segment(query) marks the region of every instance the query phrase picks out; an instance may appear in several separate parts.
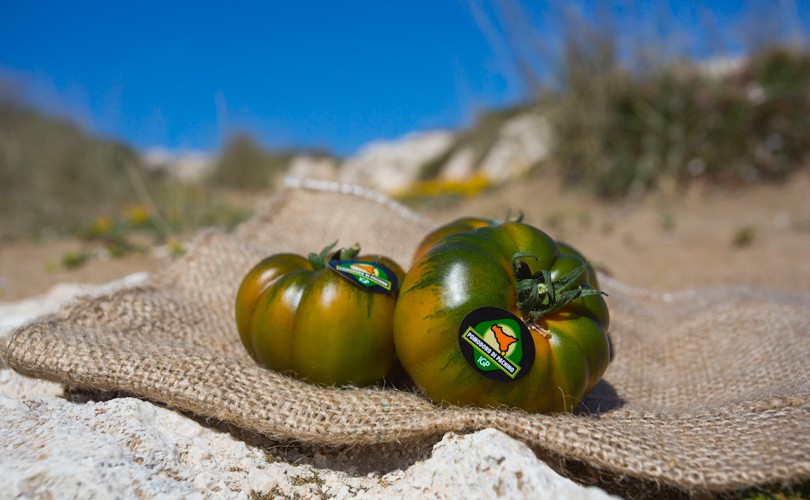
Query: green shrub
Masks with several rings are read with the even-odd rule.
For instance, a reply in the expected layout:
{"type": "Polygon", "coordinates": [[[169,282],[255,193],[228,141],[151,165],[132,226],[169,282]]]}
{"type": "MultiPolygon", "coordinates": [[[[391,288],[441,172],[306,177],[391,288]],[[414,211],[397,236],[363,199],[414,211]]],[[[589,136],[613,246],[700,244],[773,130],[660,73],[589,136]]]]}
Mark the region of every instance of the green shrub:
{"type": "MultiPolygon", "coordinates": [[[[214,172],[209,179],[209,184],[214,187],[254,191],[258,191],[273,187],[277,180],[286,172],[290,162],[300,152],[294,150],[276,151],[270,151],[263,148],[248,134],[241,133],[232,137],[221,153],[214,172]]],[[[317,152],[312,154],[326,157],[326,153],[317,152]]]]}
{"type": "MultiPolygon", "coordinates": [[[[251,207],[240,207],[226,201],[222,193],[204,184],[179,184],[159,174],[150,174],[142,168],[140,157],[135,151],[119,143],[87,133],[77,126],[65,120],[47,116],[17,104],[0,101],[0,240],[28,235],[36,237],[73,235],[88,237],[88,229],[101,220],[110,220],[117,239],[134,230],[151,232],[161,241],[176,233],[210,225],[232,227],[247,216],[251,207]]],[[[69,265],[84,263],[82,259],[68,258],[69,265]]],[[[116,245],[114,251],[127,250],[126,246],[116,245]]],[[[101,227],[96,227],[97,232],[103,232],[101,227]]]]}
{"type": "Polygon", "coordinates": [[[120,144],[88,135],[77,126],[64,120],[46,117],[21,107],[0,102],[0,212],[2,221],[0,238],[49,229],[58,232],[78,224],[89,206],[100,215],[106,211],[116,211],[123,201],[136,202],[136,196],[125,171],[127,163],[138,165],[138,160],[134,151],[120,144]]]}
{"type": "Polygon", "coordinates": [[[617,197],[657,188],[665,179],[681,186],[698,177],[721,183],[737,183],[782,179],[806,163],[810,149],[810,53],[774,48],[752,56],[738,73],[720,78],[704,75],[694,66],[673,65],[652,73],[633,74],[617,66],[587,75],[570,72],[575,80],[562,90],[544,98],[553,132],[552,155],[567,183],[589,186],[600,195],[617,197]]]}

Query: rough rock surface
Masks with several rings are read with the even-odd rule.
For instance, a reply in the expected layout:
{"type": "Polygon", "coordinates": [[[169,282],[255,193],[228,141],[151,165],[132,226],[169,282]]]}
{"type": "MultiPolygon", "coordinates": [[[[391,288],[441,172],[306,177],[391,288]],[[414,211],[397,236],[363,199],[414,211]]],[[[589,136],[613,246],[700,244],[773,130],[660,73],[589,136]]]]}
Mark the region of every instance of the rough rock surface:
{"type": "Polygon", "coordinates": [[[472,148],[467,147],[454,151],[447,161],[443,165],[439,172],[438,177],[443,180],[454,181],[463,181],[470,178],[474,174],[475,168],[475,161],[476,155],[472,148]]]}
{"type": "Polygon", "coordinates": [[[5,368],[0,374],[3,389],[0,395],[0,421],[3,430],[0,439],[0,474],[5,479],[4,494],[40,497],[55,496],[84,498],[117,496],[133,497],[169,495],[179,497],[246,496],[253,491],[305,496],[320,495],[325,485],[351,493],[368,484],[368,477],[354,478],[340,472],[318,470],[310,465],[297,465],[280,461],[260,447],[253,447],[225,432],[212,429],[173,411],[133,398],[118,398],[107,401],[75,402],[54,396],[29,398],[9,393],[9,385],[29,390],[28,381],[13,380],[19,376],[5,368]]]}
{"type": "Polygon", "coordinates": [[[533,166],[547,156],[550,137],[550,128],[545,118],[537,114],[527,113],[513,118],[504,125],[495,143],[481,162],[479,171],[493,182],[500,182],[523,175],[533,166]]]}
{"type": "Polygon", "coordinates": [[[464,181],[477,172],[495,184],[521,176],[547,156],[550,142],[550,128],[545,118],[537,112],[526,112],[509,119],[497,132],[492,145],[482,157],[471,148],[459,146],[453,133],[442,131],[412,133],[396,140],[373,142],[343,162],[340,167],[339,176],[341,181],[357,184],[390,194],[395,194],[407,189],[419,180],[420,171],[427,164],[434,161],[442,161],[437,178],[448,181],[464,181]]]}
{"type": "MultiPolygon", "coordinates": [[[[22,376],[7,368],[0,368],[0,475],[3,479],[3,496],[104,498],[109,497],[204,497],[245,498],[255,493],[289,497],[360,498],[401,497],[488,498],[494,496],[526,498],[608,498],[607,494],[597,488],[583,488],[555,473],[524,444],[492,428],[464,436],[448,433],[430,450],[429,444],[373,450],[350,448],[339,450],[317,449],[271,442],[216,423],[207,423],[140,399],[65,392],[58,384],[22,376]]],[[[0,306],[0,342],[12,327],[54,310],[77,293],[102,292],[145,279],[142,275],[133,275],[125,280],[93,289],[86,287],[62,287],[35,299],[0,306]]]]}
{"type": "Polygon", "coordinates": [[[357,184],[387,193],[394,193],[407,188],[417,181],[422,166],[443,154],[451,147],[454,135],[449,132],[437,131],[412,133],[394,141],[384,141],[372,142],[342,164],[340,173],[341,181],[357,184]]]}
{"type": "Polygon", "coordinates": [[[485,429],[472,434],[462,435],[448,433],[434,447],[430,458],[403,471],[395,471],[385,475],[381,484],[373,487],[367,492],[374,496],[400,496],[428,498],[489,498],[498,497],[511,498],[604,499],[611,497],[598,488],[584,488],[560,476],[541,460],[525,445],[494,429],[485,429]]]}

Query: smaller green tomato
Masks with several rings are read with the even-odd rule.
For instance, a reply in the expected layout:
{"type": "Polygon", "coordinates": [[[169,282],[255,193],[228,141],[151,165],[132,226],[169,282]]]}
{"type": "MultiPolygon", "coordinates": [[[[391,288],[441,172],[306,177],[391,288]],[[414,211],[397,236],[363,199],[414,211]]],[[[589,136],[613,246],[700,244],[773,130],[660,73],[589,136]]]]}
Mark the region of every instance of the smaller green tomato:
{"type": "Polygon", "coordinates": [[[335,244],[326,247],[320,254],[310,254],[308,258],[288,253],[275,254],[264,259],[251,269],[244,278],[237,293],[235,309],[236,322],[241,340],[247,351],[259,364],[269,369],[320,384],[365,386],[379,382],[395,369],[397,364],[393,340],[393,317],[398,287],[404,277],[404,271],[392,260],[379,255],[358,256],[359,246],[337,251],[326,261],[335,244]]]}

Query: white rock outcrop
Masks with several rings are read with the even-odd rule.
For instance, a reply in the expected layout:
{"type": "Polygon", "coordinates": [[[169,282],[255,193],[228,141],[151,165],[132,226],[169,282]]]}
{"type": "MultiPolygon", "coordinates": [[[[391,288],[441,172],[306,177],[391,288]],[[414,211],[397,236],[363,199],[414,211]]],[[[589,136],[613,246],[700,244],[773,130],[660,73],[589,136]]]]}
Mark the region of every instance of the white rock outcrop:
{"type": "Polygon", "coordinates": [[[516,178],[524,174],[532,167],[547,156],[551,132],[546,119],[537,113],[525,113],[509,120],[501,129],[497,140],[482,160],[478,170],[493,182],[497,183],[516,178]]]}
{"type": "Polygon", "coordinates": [[[438,175],[438,179],[449,181],[462,181],[470,178],[475,172],[475,163],[476,155],[472,148],[466,147],[453,152],[445,163],[441,168],[438,175]]]}
{"type": "Polygon", "coordinates": [[[548,122],[542,115],[534,111],[522,113],[507,121],[498,131],[492,146],[481,156],[470,146],[457,146],[454,133],[441,131],[413,133],[396,140],[373,142],[345,161],[340,167],[339,177],[341,181],[360,185],[390,194],[395,194],[406,190],[418,181],[422,167],[431,161],[443,161],[437,176],[440,180],[455,181],[464,181],[477,173],[484,176],[495,184],[520,177],[548,155],[551,134],[548,122]],[[447,155],[455,145],[456,150],[447,155]]]}
{"type": "Polygon", "coordinates": [[[341,166],[340,181],[356,184],[386,193],[395,193],[406,189],[418,180],[421,168],[427,163],[438,158],[452,146],[455,134],[442,131],[422,132],[409,134],[397,140],[372,142],[363,148],[355,155],[347,159],[341,166]]]}
{"type": "Polygon", "coordinates": [[[425,461],[416,463],[404,471],[394,471],[382,477],[383,483],[370,489],[367,493],[373,497],[444,498],[502,498],[567,499],[594,500],[612,498],[602,490],[594,487],[585,488],[559,475],[543,462],[523,443],[515,440],[495,429],[485,429],[468,435],[446,434],[441,441],[434,446],[431,457],[425,461]]]}

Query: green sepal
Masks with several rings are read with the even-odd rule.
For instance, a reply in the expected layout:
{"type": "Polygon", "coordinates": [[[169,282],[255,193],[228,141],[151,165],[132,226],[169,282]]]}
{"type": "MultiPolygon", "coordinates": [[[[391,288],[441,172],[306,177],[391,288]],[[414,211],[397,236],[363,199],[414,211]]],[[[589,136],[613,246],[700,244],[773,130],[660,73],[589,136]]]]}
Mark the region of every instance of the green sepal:
{"type": "Polygon", "coordinates": [[[512,222],[522,222],[525,214],[522,210],[517,210],[513,216],[512,212],[512,208],[508,208],[506,213],[506,217],[504,218],[503,223],[512,222]]]}
{"type": "MultiPolygon", "coordinates": [[[[338,240],[323,248],[319,254],[311,253],[308,254],[308,260],[312,265],[314,270],[320,270],[327,266],[327,257],[337,244],[338,240]]],[[[350,247],[341,249],[333,253],[329,259],[330,260],[351,260],[359,254],[360,250],[359,242],[350,247]]]]}
{"type": "Polygon", "coordinates": [[[592,288],[588,284],[578,282],[590,265],[586,262],[562,276],[552,281],[550,270],[541,270],[533,274],[523,258],[531,258],[538,260],[536,256],[523,252],[513,254],[512,262],[514,282],[517,294],[517,305],[522,314],[532,322],[544,316],[559,310],[578,298],[595,295],[608,295],[602,291],[592,288]]]}
{"type": "Polygon", "coordinates": [[[308,259],[312,266],[314,270],[319,270],[324,268],[326,264],[326,260],[327,256],[332,249],[337,245],[338,241],[337,240],[331,244],[326,246],[322,250],[319,255],[313,252],[308,254],[308,259]]]}

